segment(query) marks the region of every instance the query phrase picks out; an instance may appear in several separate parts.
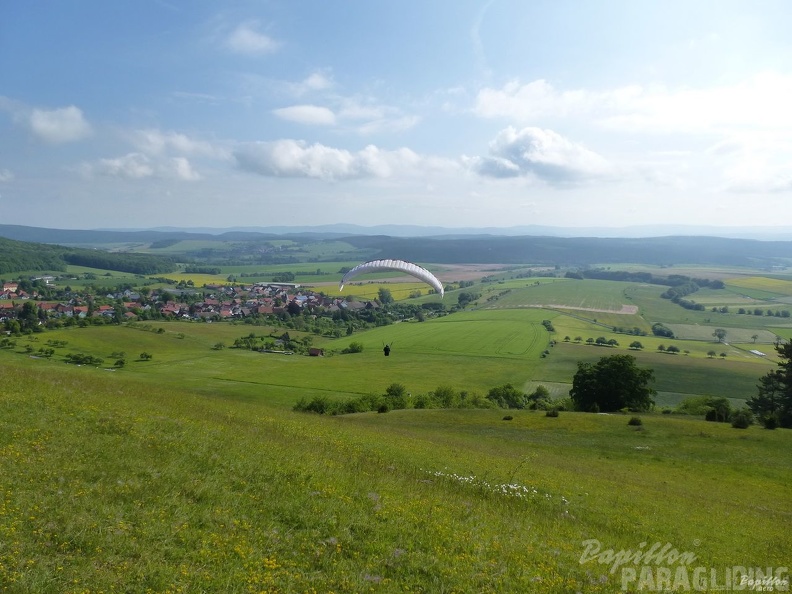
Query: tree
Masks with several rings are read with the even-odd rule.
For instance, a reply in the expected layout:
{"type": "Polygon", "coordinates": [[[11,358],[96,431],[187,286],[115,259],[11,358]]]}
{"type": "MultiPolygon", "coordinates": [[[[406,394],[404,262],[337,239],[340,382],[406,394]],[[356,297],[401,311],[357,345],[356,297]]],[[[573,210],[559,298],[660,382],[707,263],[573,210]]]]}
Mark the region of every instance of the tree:
{"type": "Polygon", "coordinates": [[[711,358],[715,357],[716,353],[714,350],[711,350],[707,352],[708,357],[711,358]]]}
{"type": "Polygon", "coordinates": [[[758,336],[759,335],[755,334],[751,337],[752,339],[754,344],[755,344],[758,338],[758,336]]]}
{"type": "Polygon", "coordinates": [[[39,322],[38,313],[38,306],[33,301],[26,301],[22,307],[20,312],[18,318],[22,331],[28,330],[32,330],[37,327],[39,322]]]}
{"type": "Polygon", "coordinates": [[[408,396],[406,388],[404,385],[398,383],[394,383],[387,387],[384,395],[384,399],[390,409],[402,409],[407,408],[407,400],[408,396]]]}
{"type": "Polygon", "coordinates": [[[461,292],[458,296],[458,304],[461,308],[465,308],[468,304],[476,300],[477,296],[471,292],[461,292]]]}
{"type": "Polygon", "coordinates": [[[543,385],[539,385],[527,398],[528,404],[528,408],[534,410],[549,410],[551,407],[550,391],[543,385]]]}
{"type": "Polygon", "coordinates": [[[432,396],[439,406],[443,408],[452,408],[458,406],[460,398],[459,394],[456,390],[449,386],[440,386],[432,392],[432,396]]]}
{"type": "Polygon", "coordinates": [[[792,343],[776,343],[775,349],[781,359],[778,363],[779,369],[770,372],[760,379],[757,395],[748,400],[747,405],[750,409],[767,427],[769,422],[773,425],[792,429],[792,343]]]}
{"type": "Polygon", "coordinates": [[[487,395],[487,398],[502,408],[511,408],[524,409],[528,403],[526,395],[518,390],[509,383],[504,385],[490,389],[487,395]]]}
{"type": "Polygon", "coordinates": [[[393,303],[394,299],[389,289],[383,287],[378,289],[378,298],[379,302],[383,305],[393,303]]]}
{"type": "Polygon", "coordinates": [[[759,380],[758,390],[758,394],[748,399],[746,403],[748,407],[766,427],[773,428],[779,424],[779,415],[784,397],[784,385],[782,373],[778,370],[774,370],[769,372],[759,380]]]}
{"type": "Polygon", "coordinates": [[[579,362],[577,371],[573,379],[573,386],[569,394],[577,410],[611,412],[626,408],[638,411],[648,411],[654,403],[653,397],[657,392],[648,385],[654,380],[653,370],[639,368],[634,357],[630,355],[615,355],[601,358],[596,364],[579,362]]]}
{"type": "Polygon", "coordinates": [[[632,341],[634,342],[630,343],[629,348],[635,350],[639,350],[643,349],[643,346],[641,342],[637,341],[632,341]]]}
{"type": "Polygon", "coordinates": [[[721,328],[717,328],[712,334],[712,336],[716,338],[717,342],[723,342],[725,338],[726,334],[726,330],[721,328]]]}

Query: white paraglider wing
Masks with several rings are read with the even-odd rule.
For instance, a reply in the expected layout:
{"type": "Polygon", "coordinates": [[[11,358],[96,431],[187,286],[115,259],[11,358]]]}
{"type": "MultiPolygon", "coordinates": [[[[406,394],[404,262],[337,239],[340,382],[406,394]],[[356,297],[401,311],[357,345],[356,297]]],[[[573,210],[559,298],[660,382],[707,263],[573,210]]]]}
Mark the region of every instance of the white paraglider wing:
{"type": "Polygon", "coordinates": [[[442,298],[444,294],[444,288],[442,284],[431,272],[424,268],[415,264],[401,260],[385,259],[366,262],[355,267],[346,273],[341,280],[339,284],[339,290],[343,290],[344,285],[353,278],[359,275],[371,272],[390,270],[403,272],[413,276],[430,285],[442,298]]]}

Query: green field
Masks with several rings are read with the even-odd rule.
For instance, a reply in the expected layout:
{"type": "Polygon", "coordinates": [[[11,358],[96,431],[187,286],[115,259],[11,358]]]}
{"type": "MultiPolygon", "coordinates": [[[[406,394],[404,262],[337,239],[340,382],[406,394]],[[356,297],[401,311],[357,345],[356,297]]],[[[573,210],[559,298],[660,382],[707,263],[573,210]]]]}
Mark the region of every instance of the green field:
{"type": "MultiPolygon", "coordinates": [[[[377,327],[335,339],[297,331],[273,320],[268,324],[153,321],[130,324],[63,328],[13,338],[14,345],[0,351],[0,592],[621,592],[621,573],[594,561],[580,563],[586,539],[597,539],[606,548],[636,550],[642,542],[666,544],[696,554],[695,567],[779,567],[788,565],[792,431],[743,430],[675,414],[646,413],[639,428],[627,426],[628,416],[561,412],[557,419],[537,412],[490,409],[412,409],[331,417],[291,411],[296,401],[321,397],[334,401],[383,393],[390,384],[402,383],[413,398],[445,386],[479,396],[507,382],[528,393],[543,384],[557,401],[566,398],[578,364],[614,354],[629,354],[654,371],[657,409],[672,408],[690,396],[725,396],[737,407],[756,392],[756,384],[778,361],[772,342],[792,335],[781,317],[741,315],[730,310],[736,295],[729,290],[701,292],[711,305],[731,305],[729,314],[690,311],[659,297],[664,287],[611,281],[511,278],[415,300],[441,302],[451,311],[463,290],[480,296],[467,310],[377,327]],[[323,358],[233,349],[234,340],[251,334],[275,338],[286,332],[325,350],[323,358]],[[655,321],[675,330],[675,338],[619,333],[612,326],[649,333],[655,321]],[[85,353],[104,359],[102,366],[65,365],[69,353],[85,353]],[[617,340],[615,348],[585,344],[598,337],[617,340]],[[56,343],[52,359],[36,356],[37,349],[56,343]],[[714,342],[715,328],[727,329],[726,343],[714,342]],[[361,353],[341,354],[354,341],[363,346],[361,353]],[[680,354],[660,353],[660,346],[678,346],[680,354]],[[123,369],[112,366],[122,351],[127,362],[123,369]],[[618,314],[624,304],[638,307],[635,313],[618,314]],[[393,346],[389,358],[381,353],[385,342],[393,346]]],[[[364,288],[388,287],[399,300],[416,285],[377,280],[364,288]]],[[[340,270],[338,263],[292,267],[295,272],[340,270]]],[[[239,267],[235,273],[283,271],[288,267],[239,267]]]]}
{"type": "Polygon", "coordinates": [[[0,396],[0,586],[7,592],[194,591],[253,592],[398,592],[611,592],[620,590],[622,573],[595,561],[580,562],[585,540],[594,539],[615,550],[636,549],[641,542],[657,542],[695,553],[693,567],[777,567],[785,565],[792,541],[788,530],[791,432],[754,429],[739,432],[725,425],[661,416],[647,417],[641,432],[627,426],[626,416],[565,413],[553,420],[537,412],[519,412],[507,423],[498,411],[412,410],[332,418],[292,413],[267,396],[279,389],[268,386],[255,401],[242,402],[219,393],[201,395],[89,369],[26,368],[3,363],[4,392],[0,396]]]}

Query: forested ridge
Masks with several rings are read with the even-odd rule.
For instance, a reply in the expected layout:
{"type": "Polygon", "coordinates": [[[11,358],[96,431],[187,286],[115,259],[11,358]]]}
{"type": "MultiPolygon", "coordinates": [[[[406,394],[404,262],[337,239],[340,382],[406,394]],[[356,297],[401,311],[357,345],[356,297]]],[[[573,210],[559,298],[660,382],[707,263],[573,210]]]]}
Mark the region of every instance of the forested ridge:
{"type": "Polygon", "coordinates": [[[792,263],[792,241],[766,241],[712,237],[676,236],[645,238],[603,238],[589,237],[571,238],[544,236],[503,237],[499,236],[471,236],[463,238],[404,238],[381,236],[351,236],[342,240],[358,248],[379,249],[378,257],[392,257],[395,253],[402,259],[419,262],[454,263],[491,263],[575,266],[626,262],[655,265],[694,264],[749,266],[786,266],[792,263]]]}
{"type": "Polygon", "coordinates": [[[65,247],[54,245],[24,242],[0,238],[0,275],[21,271],[40,271],[63,272],[68,264],[139,274],[154,274],[170,272],[176,269],[176,264],[170,259],[165,257],[145,254],[123,253],[115,253],[98,250],[65,247]]]}
{"type": "Polygon", "coordinates": [[[239,262],[247,262],[251,253],[261,254],[260,247],[274,240],[292,242],[287,252],[281,246],[267,257],[271,260],[298,261],[310,257],[303,247],[328,242],[350,246],[347,251],[330,250],[323,258],[361,259],[396,258],[417,262],[524,264],[581,268],[626,262],[662,266],[690,264],[760,267],[787,267],[792,265],[792,241],[770,241],[703,236],[674,236],[630,238],[473,235],[464,236],[402,237],[383,235],[343,235],[335,233],[292,233],[279,235],[267,233],[236,231],[218,234],[172,231],[104,231],[56,230],[0,224],[0,236],[16,239],[17,244],[3,244],[0,272],[15,270],[62,270],[66,263],[146,274],[166,272],[175,268],[171,258],[197,265],[216,264],[235,253],[243,254],[239,262]],[[109,244],[127,243],[130,250],[168,248],[185,240],[201,240],[203,247],[165,257],[128,251],[123,253],[107,252],[102,248],[109,244]],[[23,248],[17,243],[36,241],[35,247],[23,248]],[[214,244],[223,249],[215,253],[214,244]],[[87,249],[94,244],[99,249],[87,249]]]}

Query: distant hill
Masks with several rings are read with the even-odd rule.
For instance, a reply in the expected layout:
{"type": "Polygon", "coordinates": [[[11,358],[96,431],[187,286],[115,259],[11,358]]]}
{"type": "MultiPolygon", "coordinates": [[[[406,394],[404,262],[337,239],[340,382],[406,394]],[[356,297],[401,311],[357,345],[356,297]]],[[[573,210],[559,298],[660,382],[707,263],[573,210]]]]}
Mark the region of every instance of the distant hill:
{"type": "Polygon", "coordinates": [[[54,272],[65,271],[68,264],[110,270],[114,270],[136,274],[155,274],[173,271],[177,267],[170,258],[155,255],[128,253],[111,253],[103,250],[66,247],[57,245],[19,241],[0,237],[0,275],[22,271],[49,271],[54,272]]]}
{"type": "Polygon", "coordinates": [[[727,227],[680,225],[654,225],[618,227],[583,227],[577,228],[534,225],[506,227],[477,227],[455,228],[435,226],[401,225],[388,225],[366,226],[339,223],[328,225],[306,226],[282,226],[217,228],[207,227],[196,228],[158,227],[139,229],[123,229],[62,230],[15,225],[0,225],[0,236],[18,240],[69,245],[78,243],[87,244],[122,242],[148,242],[171,238],[188,239],[207,239],[221,236],[227,240],[289,235],[320,237],[331,237],[355,235],[403,237],[444,237],[497,236],[512,237],[516,236],[620,238],[646,238],[675,236],[716,237],[738,239],[754,239],[764,241],[792,241],[792,226],[767,227],[727,227]]]}
{"type": "MultiPolygon", "coordinates": [[[[157,230],[63,230],[4,225],[0,225],[0,237],[41,244],[56,244],[73,247],[60,254],[70,254],[69,258],[88,258],[87,254],[77,251],[75,247],[142,244],[146,246],[158,243],[164,246],[188,239],[240,243],[286,238],[304,244],[328,241],[341,241],[379,257],[398,258],[420,262],[451,263],[492,263],[579,266],[626,262],[655,265],[701,264],[766,268],[792,266],[792,241],[763,241],[752,239],[683,235],[648,237],[564,237],[549,235],[488,235],[483,233],[403,236],[365,233],[338,233],[343,226],[292,228],[290,233],[279,234],[242,228],[216,233],[200,230],[161,229],[157,230]]],[[[133,261],[138,260],[143,268],[173,266],[173,262],[145,254],[114,254],[113,266],[137,267],[133,261]]],[[[29,253],[42,257],[49,250],[30,248],[29,253]]],[[[106,251],[93,249],[94,260],[106,251]]],[[[20,253],[21,247],[8,253],[20,253]]]]}
{"type": "Polygon", "coordinates": [[[792,264],[792,241],[764,241],[707,237],[674,236],[651,238],[590,238],[473,236],[466,238],[408,238],[352,236],[343,240],[356,247],[380,250],[379,255],[421,262],[456,263],[499,263],[514,264],[525,263],[546,265],[575,266],[626,262],[662,266],[684,264],[722,265],[767,268],[776,266],[785,267],[792,264]]]}

